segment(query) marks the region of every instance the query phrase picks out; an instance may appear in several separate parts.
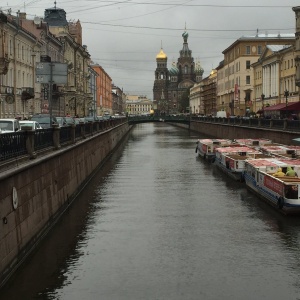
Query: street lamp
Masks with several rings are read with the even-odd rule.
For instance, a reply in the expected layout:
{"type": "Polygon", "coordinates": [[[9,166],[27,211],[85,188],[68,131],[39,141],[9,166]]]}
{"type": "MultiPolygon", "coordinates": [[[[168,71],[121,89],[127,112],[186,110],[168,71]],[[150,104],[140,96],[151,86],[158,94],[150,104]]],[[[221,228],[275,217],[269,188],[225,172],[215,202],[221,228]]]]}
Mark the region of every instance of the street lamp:
{"type": "Polygon", "coordinates": [[[263,93],[261,96],[262,104],[263,116],[264,118],[264,102],[265,96],[263,93]]]}
{"type": "Polygon", "coordinates": [[[286,89],[284,93],[284,95],[286,98],[286,119],[287,117],[287,105],[288,99],[289,91],[286,89]]]}

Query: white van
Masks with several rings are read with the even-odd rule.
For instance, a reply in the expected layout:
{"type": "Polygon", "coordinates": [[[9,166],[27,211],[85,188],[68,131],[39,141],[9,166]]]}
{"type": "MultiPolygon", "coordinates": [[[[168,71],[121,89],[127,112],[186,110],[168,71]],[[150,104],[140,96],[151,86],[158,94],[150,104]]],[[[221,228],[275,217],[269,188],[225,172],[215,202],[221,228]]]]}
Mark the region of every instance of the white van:
{"type": "Polygon", "coordinates": [[[0,119],[0,134],[5,133],[10,133],[15,132],[19,130],[20,130],[20,125],[18,120],[16,119],[0,119]]]}
{"type": "Polygon", "coordinates": [[[226,118],[227,116],[227,115],[226,111],[218,111],[216,115],[217,118],[226,118]]]}

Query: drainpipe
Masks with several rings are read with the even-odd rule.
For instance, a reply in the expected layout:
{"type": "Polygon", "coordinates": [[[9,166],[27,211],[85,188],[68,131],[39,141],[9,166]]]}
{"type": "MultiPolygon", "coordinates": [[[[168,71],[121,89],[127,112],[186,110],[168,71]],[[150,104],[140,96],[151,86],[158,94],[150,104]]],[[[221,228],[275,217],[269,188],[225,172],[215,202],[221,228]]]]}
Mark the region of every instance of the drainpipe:
{"type": "MultiPolygon", "coordinates": [[[[17,55],[16,40],[16,36],[19,34],[20,30],[20,24],[19,16],[20,10],[18,10],[17,15],[17,24],[16,33],[15,33],[13,38],[14,46],[14,64],[13,68],[14,78],[13,87],[14,95],[17,95],[16,94],[17,76],[17,72],[16,61],[17,55]]],[[[17,102],[15,98],[14,101],[14,111],[16,117],[17,106],[17,102]]],[[[13,96],[15,97],[17,96],[13,96]]]]}

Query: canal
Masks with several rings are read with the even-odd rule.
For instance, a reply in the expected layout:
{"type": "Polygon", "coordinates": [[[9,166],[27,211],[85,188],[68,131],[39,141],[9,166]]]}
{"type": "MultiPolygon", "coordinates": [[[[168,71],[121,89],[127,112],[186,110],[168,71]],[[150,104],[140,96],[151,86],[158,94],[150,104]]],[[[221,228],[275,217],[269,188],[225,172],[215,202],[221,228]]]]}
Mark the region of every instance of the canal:
{"type": "Polygon", "coordinates": [[[279,299],[300,299],[300,222],[298,218],[284,217],[263,203],[248,191],[243,184],[234,182],[208,163],[197,158],[195,153],[196,139],[204,137],[164,123],[138,124],[130,133],[125,141],[91,181],[47,237],[0,293],[0,299],[60,299],[64,300],[101,299],[107,300],[160,299],[184,300],[189,299],[279,299]]]}

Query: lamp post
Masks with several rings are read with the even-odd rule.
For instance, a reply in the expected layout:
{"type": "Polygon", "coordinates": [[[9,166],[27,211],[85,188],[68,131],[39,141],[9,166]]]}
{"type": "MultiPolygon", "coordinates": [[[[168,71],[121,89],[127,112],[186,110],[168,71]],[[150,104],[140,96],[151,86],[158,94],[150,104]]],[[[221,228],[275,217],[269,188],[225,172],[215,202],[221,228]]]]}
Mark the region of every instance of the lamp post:
{"type": "Polygon", "coordinates": [[[289,91],[286,89],[284,93],[284,95],[286,99],[286,119],[288,117],[287,114],[287,105],[288,99],[289,91]]]}
{"type": "Polygon", "coordinates": [[[263,118],[264,116],[264,103],[265,95],[263,94],[261,96],[262,104],[263,118]]]}

